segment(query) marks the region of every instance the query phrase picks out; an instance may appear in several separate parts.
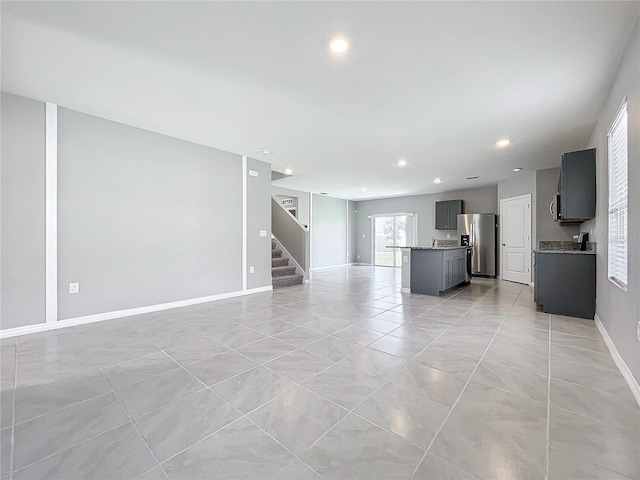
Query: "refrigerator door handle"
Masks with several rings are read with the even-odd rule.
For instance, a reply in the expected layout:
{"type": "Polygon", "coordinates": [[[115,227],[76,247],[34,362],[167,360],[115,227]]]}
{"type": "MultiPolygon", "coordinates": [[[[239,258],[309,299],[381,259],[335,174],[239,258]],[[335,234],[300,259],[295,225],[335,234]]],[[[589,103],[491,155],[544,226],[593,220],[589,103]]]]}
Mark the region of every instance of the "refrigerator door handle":
{"type": "Polygon", "coordinates": [[[470,246],[475,246],[475,231],[474,227],[475,227],[474,223],[472,222],[470,225],[470,246]]]}

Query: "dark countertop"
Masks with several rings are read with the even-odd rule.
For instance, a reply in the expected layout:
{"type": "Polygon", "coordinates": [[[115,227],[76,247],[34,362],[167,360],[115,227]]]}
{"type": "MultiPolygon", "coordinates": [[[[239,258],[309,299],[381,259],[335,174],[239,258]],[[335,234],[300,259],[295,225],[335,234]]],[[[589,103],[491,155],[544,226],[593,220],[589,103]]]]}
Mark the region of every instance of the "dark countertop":
{"type": "Polygon", "coordinates": [[[556,249],[552,250],[544,249],[537,249],[533,250],[534,253],[555,254],[567,254],[590,255],[595,255],[597,251],[590,250],[585,251],[577,250],[564,250],[556,249]]]}

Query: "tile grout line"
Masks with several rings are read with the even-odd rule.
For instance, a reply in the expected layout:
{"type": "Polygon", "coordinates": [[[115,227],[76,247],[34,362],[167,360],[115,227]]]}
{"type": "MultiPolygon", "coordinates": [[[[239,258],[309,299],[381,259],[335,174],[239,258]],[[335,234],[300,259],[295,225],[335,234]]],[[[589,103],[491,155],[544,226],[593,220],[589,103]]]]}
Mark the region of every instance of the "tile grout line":
{"type": "Polygon", "coordinates": [[[467,380],[460,393],[454,402],[445,418],[435,433],[424,454],[414,469],[410,478],[414,477],[419,467],[425,459],[427,454],[432,447],[451,415],[453,411],[459,402],[472,378],[486,355],[502,326],[505,323],[503,319],[500,325],[492,337],[491,341],[490,341],[468,379],[467,380]]]}
{"type": "MultiPolygon", "coordinates": [[[[466,312],[458,318],[455,322],[451,324],[424,347],[424,348],[408,361],[397,371],[390,377],[384,381],[382,385],[375,389],[363,399],[354,407],[348,412],[356,415],[355,410],[361,406],[364,402],[375,394],[380,390],[387,384],[392,384],[391,379],[398,375],[402,371],[418,356],[433,344],[437,340],[443,335],[465,315],[470,311],[473,307],[466,312]]],[[[331,431],[340,423],[346,418],[346,414],[345,417],[341,418],[338,422],[316,440],[312,444],[309,448],[311,448],[316,445],[319,441],[331,431]]],[[[372,423],[377,426],[376,424],[368,420],[366,420],[370,423],[372,423]]],[[[402,438],[403,438],[393,432],[390,432],[402,438]]],[[[418,464],[419,465],[422,460],[422,458],[418,464]]],[[[346,358],[341,361],[342,363],[346,358]]]]}
{"type": "Polygon", "coordinates": [[[313,468],[308,465],[293,452],[252,420],[249,415],[271,402],[276,400],[300,385],[296,384],[293,388],[289,389],[277,396],[256,407],[245,414],[218,393],[213,390],[212,386],[208,386],[192,374],[191,375],[206,386],[204,389],[193,393],[184,398],[203,391],[208,390],[222,400],[239,414],[240,416],[193,443],[161,462],[160,466],[167,477],[169,478],[161,463],[165,463],[188,450],[194,446],[206,440],[231,425],[243,419],[247,420],[295,457],[292,461],[288,463],[285,467],[287,467],[297,459],[313,471],[317,473],[313,468]]]}
{"type": "MultiPolygon", "coordinates": [[[[136,431],[145,444],[160,468],[163,472],[167,478],[168,478],[157,456],[142,433],[132,417],[126,408],[120,397],[104,372],[103,368],[94,356],[90,350],[90,354],[98,366],[107,383],[108,383],[115,397],[131,423],[134,427],[136,431]]],[[[83,342],[82,337],[83,336],[78,333],[80,337],[83,342]]]]}
{"type": "Polygon", "coordinates": [[[548,345],[548,360],[547,383],[547,399],[546,422],[546,429],[545,462],[545,467],[544,480],[548,480],[550,473],[550,424],[551,390],[551,345],[552,341],[551,338],[552,322],[551,315],[549,315],[548,320],[549,329],[548,334],[549,334],[548,345]]]}

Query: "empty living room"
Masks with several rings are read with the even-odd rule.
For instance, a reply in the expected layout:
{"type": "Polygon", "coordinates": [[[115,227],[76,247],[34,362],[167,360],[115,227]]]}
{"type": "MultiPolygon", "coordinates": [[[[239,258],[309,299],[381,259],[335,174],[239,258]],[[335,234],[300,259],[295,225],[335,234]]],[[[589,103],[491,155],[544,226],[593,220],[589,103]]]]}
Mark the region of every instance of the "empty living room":
{"type": "Polygon", "coordinates": [[[351,480],[640,480],[640,1],[552,1],[8,1],[0,0],[0,480],[189,480],[194,479],[351,480]]]}

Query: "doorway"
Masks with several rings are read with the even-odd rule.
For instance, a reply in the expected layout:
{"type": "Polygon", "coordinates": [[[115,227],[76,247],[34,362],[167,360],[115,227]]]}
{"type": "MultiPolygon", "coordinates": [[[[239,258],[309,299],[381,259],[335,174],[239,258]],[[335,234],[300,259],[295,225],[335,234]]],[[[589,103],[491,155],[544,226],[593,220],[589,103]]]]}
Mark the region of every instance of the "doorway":
{"type": "Polygon", "coordinates": [[[501,261],[502,279],[505,280],[529,285],[531,281],[531,194],[519,196],[500,200],[500,227],[501,261]]]}
{"type": "Polygon", "coordinates": [[[400,267],[402,264],[402,252],[400,248],[389,248],[395,246],[414,246],[415,216],[411,214],[396,214],[390,215],[372,216],[372,253],[373,265],[378,266],[400,267]]]}

